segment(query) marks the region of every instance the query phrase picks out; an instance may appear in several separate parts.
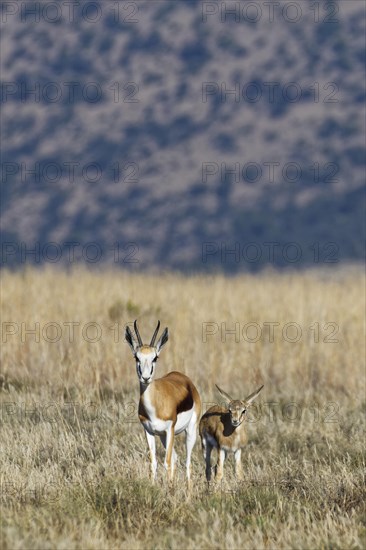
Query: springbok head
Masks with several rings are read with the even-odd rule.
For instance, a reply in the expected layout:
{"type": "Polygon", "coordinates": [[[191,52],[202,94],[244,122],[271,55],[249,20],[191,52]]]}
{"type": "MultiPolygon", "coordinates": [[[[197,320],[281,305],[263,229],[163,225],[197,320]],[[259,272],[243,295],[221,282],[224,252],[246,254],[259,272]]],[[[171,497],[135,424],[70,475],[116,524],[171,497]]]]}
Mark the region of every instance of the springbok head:
{"type": "Polygon", "coordinates": [[[216,385],[216,387],[221,395],[224,399],[227,405],[228,410],[232,426],[235,427],[239,426],[243,421],[248,408],[249,408],[254,400],[258,395],[264,386],[263,385],[257,390],[251,394],[243,400],[235,400],[228,394],[222,390],[216,385]]]}
{"type": "Polygon", "coordinates": [[[168,340],[168,328],[165,329],[155,345],[155,343],[160,327],[160,320],[158,323],[149,345],[143,344],[137,325],[136,319],[134,322],[134,329],[137,341],[135,339],[129,326],[126,327],[125,336],[126,340],[130,346],[136,361],[136,367],[138,378],[143,385],[149,385],[153,379],[157,360],[161,350],[168,340]]]}

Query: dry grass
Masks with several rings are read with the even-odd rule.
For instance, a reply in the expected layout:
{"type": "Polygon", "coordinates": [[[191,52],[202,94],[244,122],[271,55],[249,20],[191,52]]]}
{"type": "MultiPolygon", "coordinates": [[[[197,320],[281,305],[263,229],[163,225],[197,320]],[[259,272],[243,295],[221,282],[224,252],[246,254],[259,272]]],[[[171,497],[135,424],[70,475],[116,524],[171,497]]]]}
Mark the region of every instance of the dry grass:
{"type": "MultiPolygon", "coordinates": [[[[365,387],[363,322],[364,280],[359,272],[320,273],[250,276],[234,278],[131,275],[122,273],[60,272],[27,270],[23,273],[3,272],[2,295],[1,458],[1,545],[3,549],[225,548],[340,548],[364,548],[366,527],[364,465],[365,387]],[[177,368],[191,376],[200,391],[205,407],[218,400],[213,383],[242,398],[264,382],[265,386],[249,425],[250,442],[242,457],[246,481],[238,486],[233,477],[232,458],[227,462],[223,486],[208,491],[204,479],[204,466],[198,441],[193,454],[194,492],[188,500],[183,482],[184,469],[180,461],[176,485],[172,491],[165,484],[161,449],[159,456],[159,483],[154,487],[148,480],[148,456],[143,430],[136,418],[138,386],[133,359],[123,339],[124,324],[139,318],[142,335],[149,338],[158,318],[170,328],[171,339],[163,352],[158,367],[161,374],[177,368]],[[228,334],[224,343],[221,331],[203,342],[202,327],[206,322],[226,323],[227,328],[256,321],[263,330],[262,337],[254,344],[228,334]],[[281,334],[284,324],[295,321],[303,331],[297,343],[286,342],[281,334]],[[82,328],[94,321],[103,332],[95,344],[82,337],[82,328]],[[323,342],[333,327],[322,328],[326,322],[338,325],[337,342],[323,342]],[[45,341],[56,335],[49,323],[58,323],[62,330],[60,341],[53,343],[45,341]],[[262,323],[278,322],[272,343],[262,323]],[[64,323],[78,322],[72,343],[64,323]],[[32,329],[38,321],[41,336],[23,333],[25,328],[32,329]],[[319,342],[314,341],[314,323],[320,323],[319,342]],[[16,334],[6,336],[5,332],[18,329],[16,334]],[[109,329],[117,322],[119,331],[109,329]]],[[[178,455],[184,458],[184,446],[180,436],[177,440],[178,455]]],[[[91,326],[87,335],[89,339],[95,335],[91,326]]]]}

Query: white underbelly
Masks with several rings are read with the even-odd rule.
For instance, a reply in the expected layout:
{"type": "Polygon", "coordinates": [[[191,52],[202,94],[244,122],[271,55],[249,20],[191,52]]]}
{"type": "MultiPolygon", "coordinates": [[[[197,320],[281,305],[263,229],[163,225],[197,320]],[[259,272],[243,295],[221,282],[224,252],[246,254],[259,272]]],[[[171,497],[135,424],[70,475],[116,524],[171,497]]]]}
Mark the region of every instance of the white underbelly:
{"type": "Polygon", "coordinates": [[[161,435],[166,433],[170,428],[172,422],[169,420],[170,421],[165,421],[154,418],[153,420],[147,420],[143,422],[142,423],[146,431],[152,435],[161,435]]]}
{"type": "MultiPolygon", "coordinates": [[[[171,428],[172,422],[170,419],[165,421],[154,417],[144,421],[142,423],[146,431],[152,435],[161,435],[167,432],[171,428]]],[[[177,416],[177,421],[174,429],[174,433],[178,434],[185,430],[188,426],[193,416],[197,413],[195,413],[194,407],[188,411],[181,412],[177,416]]]]}
{"type": "Polygon", "coordinates": [[[178,434],[185,430],[188,426],[192,419],[193,415],[196,416],[196,414],[193,406],[190,410],[182,412],[177,415],[177,422],[175,426],[175,431],[174,429],[175,434],[178,434]]]}

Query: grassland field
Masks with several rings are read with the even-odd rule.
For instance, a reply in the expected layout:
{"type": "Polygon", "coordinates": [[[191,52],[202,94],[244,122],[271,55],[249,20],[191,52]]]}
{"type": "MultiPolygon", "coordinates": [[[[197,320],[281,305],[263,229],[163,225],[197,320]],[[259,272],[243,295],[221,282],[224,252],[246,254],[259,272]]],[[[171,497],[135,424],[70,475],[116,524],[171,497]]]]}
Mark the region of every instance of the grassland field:
{"type": "Polygon", "coordinates": [[[2,271],[1,298],[2,335],[0,389],[1,405],[1,549],[6,550],[35,549],[249,549],[360,549],[366,546],[365,487],[365,412],[364,275],[357,269],[280,274],[275,272],[234,277],[212,276],[152,275],[112,271],[97,273],[78,268],[67,273],[49,269],[26,269],[20,272],[2,271]],[[198,388],[206,411],[211,404],[221,402],[214,383],[237,398],[243,398],[264,383],[264,388],[248,419],[249,442],[242,456],[245,481],[235,481],[232,457],[226,461],[224,481],[218,486],[207,487],[199,437],[192,454],[193,491],[188,497],[184,477],[185,439],[178,435],[175,445],[179,459],[174,486],[168,486],[163,465],[163,448],[158,440],[158,481],[154,486],[149,479],[149,461],[144,431],[137,418],[139,388],[133,358],[124,337],[124,326],[137,318],[143,338],[149,341],[158,319],[171,333],[157,365],[157,377],[175,369],[190,376],[198,388]]]}

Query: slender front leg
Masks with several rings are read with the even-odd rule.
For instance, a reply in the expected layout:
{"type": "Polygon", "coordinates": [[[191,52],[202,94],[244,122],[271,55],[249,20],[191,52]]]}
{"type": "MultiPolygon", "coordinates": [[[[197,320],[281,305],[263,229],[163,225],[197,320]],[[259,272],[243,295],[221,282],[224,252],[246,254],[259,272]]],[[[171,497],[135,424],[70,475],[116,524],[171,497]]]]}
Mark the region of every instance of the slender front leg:
{"type": "Polygon", "coordinates": [[[220,448],[218,452],[218,460],[216,472],[216,481],[221,481],[223,477],[223,470],[226,454],[224,449],[220,448]]]}
{"type": "Polygon", "coordinates": [[[170,482],[173,480],[174,472],[174,464],[172,464],[172,460],[174,440],[174,424],[172,423],[170,427],[166,432],[166,452],[164,465],[167,470],[168,474],[168,479],[170,482]]]}
{"type": "Polygon", "coordinates": [[[236,476],[239,481],[243,481],[244,478],[243,473],[241,459],[241,449],[237,449],[234,454],[235,462],[235,472],[236,476]]]}
{"type": "Polygon", "coordinates": [[[156,455],[155,436],[154,436],[150,434],[145,430],[146,437],[149,448],[150,453],[151,471],[150,477],[152,481],[155,481],[156,476],[157,464],[156,455]]]}
{"type": "MultiPolygon", "coordinates": [[[[176,463],[177,457],[175,450],[173,446],[172,455],[172,459],[171,464],[173,471],[174,471],[176,463]]],[[[163,434],[159,435],[161,441],[165,450],[167,449],[166,434],[163,434]]]]}
{"type": "Polygon", "coordinates": [[[192,421],[189,425],[186,431],[186,475],[189,487],[190,487],[191,471],[191,455],[196,439],[196,421],[192,421]]]}

